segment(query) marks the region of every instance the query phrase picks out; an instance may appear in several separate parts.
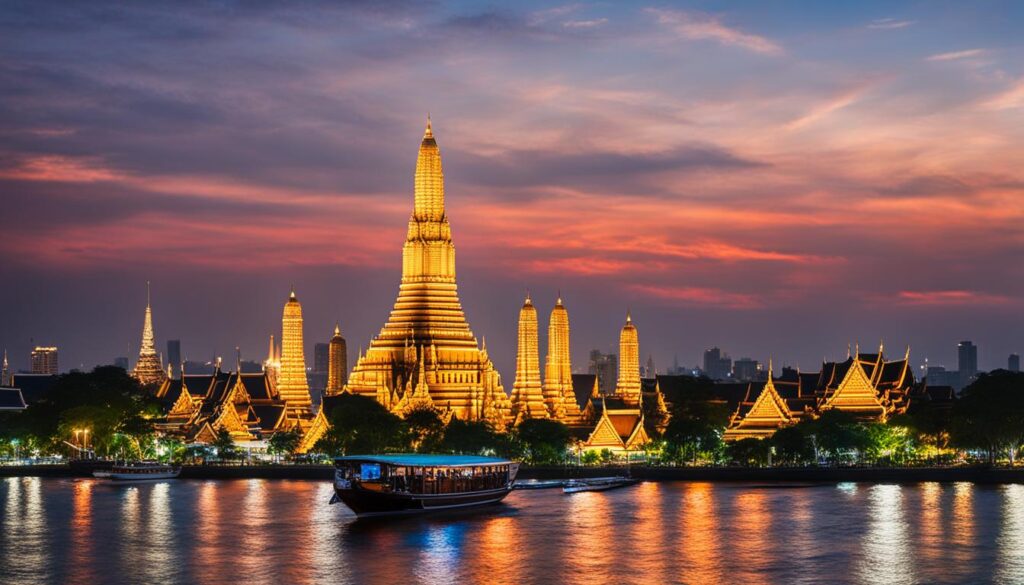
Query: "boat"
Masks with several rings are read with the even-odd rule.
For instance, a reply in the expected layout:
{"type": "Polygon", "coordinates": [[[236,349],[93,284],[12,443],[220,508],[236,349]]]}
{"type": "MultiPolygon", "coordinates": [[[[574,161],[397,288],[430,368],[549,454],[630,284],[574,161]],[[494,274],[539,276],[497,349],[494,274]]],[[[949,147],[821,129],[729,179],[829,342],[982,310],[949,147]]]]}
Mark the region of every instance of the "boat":
{"type": "Polygon", "coordinates": [[[570,480],[559,479],[557,480],[519,480],[515,482],[513,489],[518,490],[534,490],[560,488],[565,486],[570,480]]]}
{"type": "Polygon", "coordinates": [[[573,480],[567,483],[563,489],[563,493],[568,494],[586,492],[606,491],[608,490],[631,486],[640,483],[638,479],[620,476],[620,477],[595,478],[589,479],[573,480]]]}
{"type": "Polygon", "coordinates": [[[335,458],[334,495],[329,503],[342,502],[359,517],[399,514],[407,514],[472,507],[498,503],[512,491],[520,464],[504,459],[479,456],[412,454],[389,455],[356,455],[335,458]]]}
{"type": "Polygon", "coordinates": [[[102,479],[108,479],[115,482],[148,481],[172,479],[178,477],[181,471],[181,467],[166,465],[154,462],[138,462],[121,465],[115,465],[109,469],[93,471],[93,476],[102,479]]]}

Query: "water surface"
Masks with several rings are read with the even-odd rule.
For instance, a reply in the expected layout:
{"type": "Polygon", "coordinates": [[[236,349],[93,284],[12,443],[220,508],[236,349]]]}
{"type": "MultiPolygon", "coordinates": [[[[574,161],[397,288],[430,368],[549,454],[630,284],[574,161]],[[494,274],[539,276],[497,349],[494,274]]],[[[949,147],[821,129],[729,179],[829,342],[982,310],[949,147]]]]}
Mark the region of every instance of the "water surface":
{"type": "Polygon", "coordinates": [[[386,520],[357,520],[341,505],[327,506],[332,491],[328,482],[265,480],[202,481],[184,480],[117,486],[95,480],[0,478],[0,582],[7,584],[196,583],[241,585],[275,583],[568,583],[1024,583],[1024,487],[928,483],[908,486],[856,484],[793,487],[710,483],[648,483],[618,491],[564,495],[558,490],[514,492],[499,506],[447,515],[386,520]]]}

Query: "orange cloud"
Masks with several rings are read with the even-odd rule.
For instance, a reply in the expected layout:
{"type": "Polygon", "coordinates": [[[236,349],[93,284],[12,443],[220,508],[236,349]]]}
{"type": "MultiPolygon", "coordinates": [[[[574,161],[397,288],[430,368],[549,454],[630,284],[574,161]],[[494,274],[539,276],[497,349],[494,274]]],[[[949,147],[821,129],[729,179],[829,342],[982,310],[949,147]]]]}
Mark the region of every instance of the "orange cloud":
{"type": "Polygon", "coordinates": [[[1004,304],[1012,301],[1009,297],[967,290],[940,290],[936,291],[900,291],[897,296],[900,302],[912,305],[935,306],[942,306],[972,304],[1004,304]]]}
{"type": "Polygon", "coordinates": [[[628,289],[656,298],[676,302],[687,305],[709,306],[736,309],[754,309],[762,306],[761,301],[753,295],[731,292],[719,289],[698,287],[680,286],[663,286],[637,284],[629,285],[628,289]]]}

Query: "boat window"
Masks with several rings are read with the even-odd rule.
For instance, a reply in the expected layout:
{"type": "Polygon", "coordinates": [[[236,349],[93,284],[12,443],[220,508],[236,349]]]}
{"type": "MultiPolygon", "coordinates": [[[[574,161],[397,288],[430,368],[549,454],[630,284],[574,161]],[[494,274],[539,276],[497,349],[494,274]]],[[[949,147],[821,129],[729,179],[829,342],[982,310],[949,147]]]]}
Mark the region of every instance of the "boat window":
{"type": "Polygon", "coordinates": [[[379,480],[381,477],[381,468],[380,464],[372,463],[364,463],[360,465],[360,477],[362,481],[379,480]]]}

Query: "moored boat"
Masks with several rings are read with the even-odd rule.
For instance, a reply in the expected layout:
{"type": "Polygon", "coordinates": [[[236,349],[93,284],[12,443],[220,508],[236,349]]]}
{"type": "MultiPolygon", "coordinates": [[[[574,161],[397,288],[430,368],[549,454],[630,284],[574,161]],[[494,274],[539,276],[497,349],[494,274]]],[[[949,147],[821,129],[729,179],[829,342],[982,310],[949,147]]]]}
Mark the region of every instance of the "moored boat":
{"type": "Polygon", "coordinates": [[[512,490],[519,464],[505,459],[477,456],[409,454],[364,455],[335,458],[334,496],[330,503],[342,502],[359,516],[370,516],[411,513],[462,508],[498,503],[512,490]]]}
{"type": "Polygon", "coordinates": [[[567,494],[583,492],[605,491],[634,485],[640,482],[639,480],[627,477],[610,477],[606,478],[598,478],[570,481],[563,489],[563,493],[567,494]]]}
{"type": "Polygon", "coordinates": [[[108,470],[98,470],[93,472],[93,477],[120,482],[137,481],[149,481],[170,479],[177,478],[181,471],[180,467],[151,462],[140,462],[122,465],[116,465],[108,470]]]}

